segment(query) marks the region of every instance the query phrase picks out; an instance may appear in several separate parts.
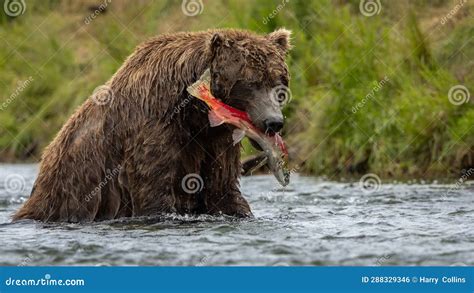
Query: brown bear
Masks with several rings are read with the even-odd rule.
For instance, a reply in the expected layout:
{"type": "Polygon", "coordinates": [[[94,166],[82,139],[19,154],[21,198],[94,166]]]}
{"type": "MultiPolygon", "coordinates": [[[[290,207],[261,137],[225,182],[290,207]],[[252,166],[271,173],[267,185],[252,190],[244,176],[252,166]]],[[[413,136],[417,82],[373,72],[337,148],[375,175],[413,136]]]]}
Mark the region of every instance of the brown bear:
{"type": "Polygon", "coordinates": [[[69,119],[52,142],[45,150],[41,161],[39,174],[34,184],[30,197],[13,218],[71,222],[96,221],[122,217],[159,215],[163,213],[194,214],[223,214],[244,217],[252,215],[249,205],[239,191],[240,159],[240,145],[233,145],[231,126],[210,127],[207,116],[208,110],[205,104],[187,93],[186,88],[198,79],[208,67],[211,72],[211,93],[226,103],[247,112],[255,125],[266,132],[279,132],[283,125],[283,117],[280,107],[272,98],[272,89],[279,86],[288,86],[289,74],[285,59],[290,47],[290,31],[281,29],[267,35],[259,35],[247,31],[223,29],[189,33],[175,33],[158,36],[139,45],[107,83],[98,89],[69,119]]]}

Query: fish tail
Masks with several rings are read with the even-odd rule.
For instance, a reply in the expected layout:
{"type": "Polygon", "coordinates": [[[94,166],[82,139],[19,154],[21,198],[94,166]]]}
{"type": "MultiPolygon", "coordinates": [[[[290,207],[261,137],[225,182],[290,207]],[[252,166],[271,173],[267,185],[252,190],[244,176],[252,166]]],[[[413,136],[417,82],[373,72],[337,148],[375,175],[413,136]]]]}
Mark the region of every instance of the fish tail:
{"type": "Polygon", "coordinates": [[[206,83],[208,85],[210,84],[211,78],[210,69],[208,69],[210,68],[206,69],[204,73],[201,76],[199,80],[200,81],[206,83]]]}
{"type": "Polygon", "coordinates": [[[191,95],[198,98],[202,99],[201,94],[199,90],[199,88],[203,86],[208,89],[210,88],[210,69],[206,69],[206,70],[202,75],[199,80],[198,80],[187,88],[187,92],[191,95]]]}
{"type": "Polygon", "coordinates": [[[195,98],[200,98],[200,94],[198,88],[198,84],[196,83],[193,84],[187,87],[187,92],[192,96],[197,97],[195,98]]]}

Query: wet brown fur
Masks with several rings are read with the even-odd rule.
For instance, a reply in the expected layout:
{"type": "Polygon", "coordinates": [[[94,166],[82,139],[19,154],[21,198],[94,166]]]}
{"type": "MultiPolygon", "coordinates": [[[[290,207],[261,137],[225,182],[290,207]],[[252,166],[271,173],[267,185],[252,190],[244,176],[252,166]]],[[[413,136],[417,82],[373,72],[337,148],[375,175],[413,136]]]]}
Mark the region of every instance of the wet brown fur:
{"type": "Polygon", "coordinates": [[[112,99],[102,106],[90,98],[73,114],[43,154],[38,177],[28,200],[14,216],[14,220],[23,219],[76,222],[104,220],[122,217],[156,215],[162,213],[225,214],[248,217],[251,213],[248,203],[239,192],[240,154],[239,144],[233,147],[230,127],[225,125],[213,128],[208,127],[206,107],[199,101],[188,96],[185,88],[196,81],[206,68],[217,70],[228,70],[227,57],[215,47],[213,41],[216,35],[220,37],[217,45],[231,47],[238,44],[248,52],[245,66],[238,73],[245,77],[245,70],[263,80],[270,74],[279,74],[287,69],[284,63],[285,53],[289,47],[287,30],[270,36],[260,36],[246,31],[230,30],[211,30],[206,32],[168,34],[156,37],[138,46],[135,51],[107,83],[112,99]],[[184,176],[191,173],[201,174],[204,185],[200,192],[189,194],[184,192],[181,184],[184,176]]]}

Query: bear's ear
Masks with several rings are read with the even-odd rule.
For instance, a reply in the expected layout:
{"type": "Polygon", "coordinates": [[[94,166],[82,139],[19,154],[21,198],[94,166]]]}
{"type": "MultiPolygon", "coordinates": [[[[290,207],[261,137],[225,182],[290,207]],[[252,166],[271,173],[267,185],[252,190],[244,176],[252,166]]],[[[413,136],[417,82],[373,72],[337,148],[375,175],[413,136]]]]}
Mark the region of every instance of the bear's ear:
{"type": "Polygon", "coordinates": [[[216,48],[221,46],[224,41],[224,39],[222,35],[218,33],[214,33],[214,34],[211,39],[211,47],[216,48]]]}
{"type": "Polygon", "coordinates": [[[214,56],[218,48],[222,47],[225,43],[225,38],[219,33],[214,33],[210,41],[210,50],[214,56]]]}
{"type": "Polygon", "coordinates": [[[285,53],[286,55],[291,48],[292,47],[290,43],[291,31],[283,28],[281,28],[267,35],[267,39],[274,43],[279,48],[283,51],[284,55],[285,53]]]}

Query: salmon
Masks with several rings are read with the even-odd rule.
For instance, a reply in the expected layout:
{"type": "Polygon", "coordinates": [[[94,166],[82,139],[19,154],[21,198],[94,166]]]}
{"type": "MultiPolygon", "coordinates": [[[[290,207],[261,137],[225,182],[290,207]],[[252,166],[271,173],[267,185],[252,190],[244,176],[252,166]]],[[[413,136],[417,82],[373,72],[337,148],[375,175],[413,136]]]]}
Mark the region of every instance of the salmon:
{"type": "Polygon", "coordinates": [[[260,165],[267,164],[269,168],[282,186],[288,185],[290,180],[290,173],[288,165],[288,152],[281,136],[277,132],[273,135],[268,135],[259,130],[252,122],[247,113],[226,104],[213,96],[210,90],[210,71],[208,68],[198,81],[187,88],[188,93],[198,99],[204,102],[209,108],[208,118],[211,127],[215,127],[224,123],[232,125],[236,127],[233,131],[232,136],[234,146],[246,136],[252,139],[261,147],[265,154],[266,158],[260,165]]]}

